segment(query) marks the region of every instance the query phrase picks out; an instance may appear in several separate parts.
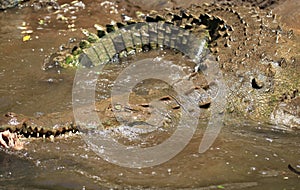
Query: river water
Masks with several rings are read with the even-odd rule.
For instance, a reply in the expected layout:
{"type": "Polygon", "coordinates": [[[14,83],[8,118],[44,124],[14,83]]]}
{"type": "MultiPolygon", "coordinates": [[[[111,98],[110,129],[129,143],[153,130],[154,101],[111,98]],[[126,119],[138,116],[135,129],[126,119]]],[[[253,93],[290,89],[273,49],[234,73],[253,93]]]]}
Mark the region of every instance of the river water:
{"type": "MultiPolygon", "coordinates": [[[[300,147],[299,132],[278,130],[273,126],[247,121],[239,121],[228,118],[218,137],[209,150],[202,154],[198,153],[198,148],[207,125],[204,121],[200,123],[191,141],[185,149],[169,161],[160,165],[147,168],[125,168],[110,163],[104,160],[92,151],[80,135],[72,135],[65,137],[59,137],[52,142],[48,139],[26,140],[26,150],[17,151],[0,149],[0,189],[145,189],[172,189],[176,188],[187,189],[300,189],[300,177],[288,169],[289,164],[300,171],[300,147]]],[[[92,29],[95,23],[103,24],[108,23],[112,20],[120,20],[120,13],[132,14],[133,10],[140,9],[136,2],[111,3],[99,1],[84,1],[85,6],[78,4],[76,9],[68,9],[63,15],[68,16],[68,23],[56,19],[55,10],[37,9],[26,4],[21,8],[16,8],[0,12],[0,42],[0,115],[10,111],[32,117],[41,114],[72,111],[72,86],[75,73],[74,69],[63,69],[41,70],[45,57],[55,51],[63,42],[67,48],[67,45],[83,37],[80,28],[92,29]],[[29,41],[23,41],[24,31],[32,30],[29,41]]],[[[143,1],[145,4],[144,9],[156,9],[173,6],[174,4],[183,5],[182,1],[159,1],[149,2],[143,1]]],[[[285,7],[289,7],[293,1],[286,1],[284,6],[275,8],[283,13],[294,16],[298,13],[294,11],[287,13],[285,7]]],[[[71,4],[70,1],[59,1],[60,4],[71,4]]],[[[159,138],[167,138],[163,132],[159,138]]],[[[287,22],[287,26],[292,27],[292,23],[287,22]]]]}

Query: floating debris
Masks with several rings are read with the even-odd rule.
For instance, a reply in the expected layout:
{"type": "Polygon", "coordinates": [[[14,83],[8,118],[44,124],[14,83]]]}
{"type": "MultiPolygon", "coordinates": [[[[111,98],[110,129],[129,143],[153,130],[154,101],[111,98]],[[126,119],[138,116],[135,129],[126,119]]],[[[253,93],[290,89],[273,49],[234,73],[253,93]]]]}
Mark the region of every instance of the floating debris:
{"type": "Polygon", "coordinates": [[[33,32],[33,30],[24,30],[26,31],[22,31],[21,34],[32,34],[33,32]]]}
{"type": "Polygon", "coordinates": [[[29,41],[31,38],[31,36],[29,35],[25,35],[27,36],[24,36],[22,40],[23,40],[23,42],[29,41]]]}

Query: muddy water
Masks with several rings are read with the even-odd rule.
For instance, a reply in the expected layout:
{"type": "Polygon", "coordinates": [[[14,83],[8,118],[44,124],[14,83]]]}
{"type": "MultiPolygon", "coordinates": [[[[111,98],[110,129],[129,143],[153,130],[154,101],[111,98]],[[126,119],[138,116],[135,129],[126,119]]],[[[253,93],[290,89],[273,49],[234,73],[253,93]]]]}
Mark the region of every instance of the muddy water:
{"type": "Polygon", "coordinates": [[[2,114],[10,110],[17,113],[23,113],[28,115],[32,115],[37,112],[41,112],[45,113],[70,107],[70,103],[71,97],[70,93],[72,82],[72,76],[69,71],[64,71],[60,74],[56,71],[46,72],[42,71],[42,64],[47,54],[52,52],[60,46],[61,42],[67,42],[68,38],[64,32],[59,32],[56,30],[50,30],[46,28],[39,29],[38,18],[43,16],[39,12],[35,12],[30,8],[25,8],[20,10],[14,9],[1,12],[1,26],[1,44],[0,49],[1,63],[0,67],[1,87],[1,104],[0,109],[2,114]],[[30,41],[23,42],[22,37],[26,35],[21,33],[21,31],[33,30],[30,41]],[[28,28],[23,30],[17,29],[23,26],[28,28]]]}
{"type": "Polygon", "coordinates": [[[200,140],[203,134],[203,129],[199,129],[189,145],[176,157],[161,165],[143,169],[133,169],[116,166],[105,161],[92,151],[88,147],[80,136],[64,139],[58,139],[53,142],[32,141],[27,146],[28,150],[15,153],[8,153],[1,152],[1,181],[2,187],[25,187],[31,189],[85,189],[131,188],[135,189],[148,188],[155,189],[159,188],[166,189],[182,188],[195,189],[202,187],[209,187],[213,190],[213,186],[228,187],[224,189],[295,189],[299,189],[299,178],[286,167],[290,163],[299,168],[300,145],[299,140],[299,134],[295,134],[267,129],[257,124],[249,123],[238,125],[227,124],[223,129],[217,140],[211,148],[202,155],[197,152],[200,140]]]}
{"type": "MultiPolygon", "coordinates": [[[[278,131],[272,126],[263,125],[256,123],[228,119],[216,141],[210,149],[203,154],[199,154],[197,151],[207,123],[201,122],[192,140],[186,148],[174,158],[161,165],[143,169],[133,169],[120,167],[105,161],[92,151],[79,135],[66,138],[59,138],[52,142],[48,140],[31,140],[27,142],[26,149],[18,152],[0,149],[0,189],[111,189],[140,189],[144,188],[161,189],[172,189],[176,188],[197,189],[204,187],[208,189],[243,189],[300,189],[300,178],[288,169],[288,164],[292,164],[296,169],[300,170],[300,149],[299,132],[278,131]]],[[[71,94],[74,75],[74,69],[54,69],[46,72],[41,69],[45,56],[54,51],[63,43],[67,44],[71,37],[77,39],[83,37],[79,28],[92,28],[94,23],[102,24],[119,19],[119,13],[129,11],[120,9],[118,14],[109,12],[114,5],[100,6],[101,1],[83,1],[87,4],[85,8],[71,14],[78,17],[74,20],[75,27],[68,28],[69,23],[58,21],[52,11],[44,10],[35,10],[31,7],[24,7],[20,9],[12,9],[0,13],[1,34],[0,39],[0,110],[1,114],[11,111],[31,116],[44,113],[72,111],[71,94]],[[32,30],[31,39],[23,43],[21,31],[32,30]],[[47,25],[39,24],[39,20],[48,20],[47,25]],[[19,27],[28,27],[25,30],[19,27]]],[[[147,2],[145,7],[158,8],[174,5],[168,1],[147,2]]],[[[106,86],[98,90],[98,98],[106,97],[106,86]]],[[[137,5],[123,2],[124,7],[138,9],[137,5]]],[[[165,134],[158,134],[163,140],[165,134]]],[[[148,56],[141,55],[140,59],[148,56]]],[[[111,74],[107,72],[108,79],[111,74]]],[[[183,3],[177,0],[177,4],[183,3]]],[[[59,1],[64,3],[69,1],[59,1]]]]}

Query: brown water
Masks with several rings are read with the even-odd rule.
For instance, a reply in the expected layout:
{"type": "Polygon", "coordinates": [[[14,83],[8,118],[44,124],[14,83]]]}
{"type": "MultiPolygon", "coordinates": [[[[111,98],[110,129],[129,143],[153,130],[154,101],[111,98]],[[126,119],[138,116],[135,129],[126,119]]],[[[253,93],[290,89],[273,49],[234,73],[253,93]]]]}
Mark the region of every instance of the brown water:
{"type": "Polygon", "coordinates": [[[79,136],[65,139],[58,139],[54,142],[37,140],[27,144],[27,150],[16,152],[1,152],[1,157],[0,181],[3,188],[12,188],[27,187],[24,189],[84,189],[107,189],[111,188],[124,189],[137,189],[146,188],[155,189],[159,188],[166,189],[182,188],[193,189],[215,185],[229,186],[225,189],[299,189],[299,177],[288,170],[287,166],[291,162],[295,167],[299,167],[300,149],[299,134],[295,134],[267,129],[257,124],[251,123],[245,123],[241,125],[236,124],[229,124],[224,128],[214,144],[204,155],[197,152],[200,140],[203,134],[203,129],[199,129],[189,145],[179,155],[162,165],[141,169],[130,169],[111,164],[105,161],[92,151],[79,136]]]}
{"type": "MultiPolygon", "coordinates": [[[[300,189],[300,178],[288,169],[288,163],[300,170],[300,141],[298,132],[290,132],[277,130],[270,126],[244,121],[237,121],[229,119],[211,148],[202,155],[197,152],[206,124],[201,122],[195,135],[187,147],[173,159],[161,165],[143,169],[130,169],[111,164],[105,161],[92,151],[79,135],[66,138],[59,138],[52,142],[48,140],[31,140],[26,145],[26,149],[18,152],[0,149],[0,189],[141,189],[145,188],[154,189],[172,189],[176,188],[197,189],[204,187],[211,189],[221,188],[230,189],[300,189]]],[[[72,111],[72,87],[75,70],[70,69],[55,69],[45,72],[41,68],[46,55],[54,51],[63,43],[67,44],[70,37],[82,38],[80,28],[92,28],[94,23],[104,24],[114,20],[120,19],[119,12],[131,12],[120,8],[118,14],[109,14],[109,10],[115,5],[108,5],[108,9],[99,5],[101,1],[84,1],[86,7],[70,15],[77,16],[74,22],[76,31],[71,31],[65,23],[56,20],[53,11],[41,10],[35,10],[31,7],[27,7],[0,12],[0,103],[0,115],[10,111],[32,116],[40,112],[45,113],[72,111]],[[33,30],[30,41],[23,42],[20,27],[24,21],[27,28],[33,30]],[[48,15],[51,22],[46,25],[38,25],[39,19],[47,20],[48,15]]],[[[145,7],[158,8],[173,5],[168,1],[162,1],[148,2],[144,1],[145,7]]],[[[124,7],[134,7],[134,3],[123,2],[124,7]]],[[[183,4],[179,0],[176,4],[183,4]]]]}

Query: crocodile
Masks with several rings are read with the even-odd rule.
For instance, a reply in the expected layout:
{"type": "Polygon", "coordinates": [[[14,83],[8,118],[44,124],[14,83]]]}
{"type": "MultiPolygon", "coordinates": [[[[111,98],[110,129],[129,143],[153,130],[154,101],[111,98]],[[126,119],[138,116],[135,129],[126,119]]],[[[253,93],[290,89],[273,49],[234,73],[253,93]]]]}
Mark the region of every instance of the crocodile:
{"type": "MultiPolygon", "coordinates": [[[[75,46],[70,52],[60,52],[61,56],[56,56],[50,63],[56,62],[55,58],[60,58],[61,62],[59,64],[65,66],[69,64],[78,64],[82,51],[87,52],[90,48],[91,44],[99,44],[99,40],[105,39],[106,35],[117,31],[124,26],[139,23],[147,22],[168,23],[185,29],[193,33],[200,33],[203,28],[209,32],[210,39],[208,41],[209,49],[215,56],[220,65],[226,79],[231,81],[228,85],[231,91],[228,100],[229,104],[228,109],[257,120],[268,120],[274,109],[281,102],[293,102],[292,100],[299,97],[299,74],[296,72],[299,67],[296,60],[298,50],[296,44],[298,36],[294,34],[292,30],[285,31],[281,26],[275,15],[270,11],[262,10],[256,7],[250,6],[237,5],[231,2],[219,3],[197,5],[193,5],[185,10],[180,8],[172,10],[153,11],[148,13],[139,13],[140,17],[136,20],[128,20],[126,23],[118,22],[111,24],[107,24],[106,27],[97,26],[98,31],[97,35],[90,32],[86,31],[87,39],[80,42],[79,46],[75,46]]],[[[111,41],[110,47],[101,47],[104,49],[114,49],[107,53],[107,62],[112,60],[119,56],[123,56],[120,47],[115,47],[111,41]]],[[[142,44],[143,47],[134,44],[137,52],[150,49],[148,44],[142,44]]],[[[131,49],[126,41],[123,48],[128,53],[131,49]]],[[[157,45],[150,48],[155,49],[157,45]]]]}
{"type": "MultiPolygon", "coordinates": [[[[241,3],[227,2],[193,5],[185,9],[181,8],[167,9],[157,11],[139,12],[135,19],[121,14],[121,21],[108,24],[104,26],[96,25],[97,34],[84,30],[87,38],[80,41],[78,45],[68,49],[62,49],[47,60],[43,68],[77,66],[82,58],[86,55],[97,55],[97,61],[90,60],[86,66],[95,66],[95,64],[112,62],[132,54],[159,48],[165,48],[164,42],[149,43],[149,36],[157,35],[162,31],[168,31],[167,26],[172,25],[187,31],[186,36],[193,34],[206,40],[208,48],[216,59],[227,83],[228,91],[226,112],[236,116],[286,127],[300,128],[299,122],[299,103],[300,85],[299,68],[297,51],[299,50],[298,35],[291,30],[285,30],[280,24],[276,15],[272,11],[241,3]],[[120,31],[124,28],[137,25],[148,27],[145,35],[141,35],[138,44],[132,37],[126,38],[120,31]],[[155,23],[163,27],[152,28],[148,23],[155,23]],[[282,120],[287,114],[291,120],[282,120]],[[124,40],[120,43],[120,34],[124,40]]],[[[31,136],[56,135],[68,131],[78,131],[78,126],[71,122],[48,129],[32,127],[25,122],[19,127],[12,127],[8,125],[4,128],[20,132],[25,131],[26,137],[29,127],[31,136]]],[[[204,90],[209,89],[209,84],[205,84],[204,90]]],[[[172,39],[167,43],[172,44],[172,39]]],[[[177,47],[168,46],[173,49],[177,47]]]]}

